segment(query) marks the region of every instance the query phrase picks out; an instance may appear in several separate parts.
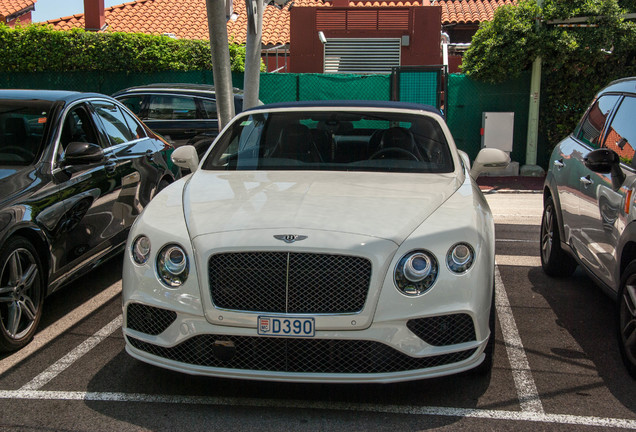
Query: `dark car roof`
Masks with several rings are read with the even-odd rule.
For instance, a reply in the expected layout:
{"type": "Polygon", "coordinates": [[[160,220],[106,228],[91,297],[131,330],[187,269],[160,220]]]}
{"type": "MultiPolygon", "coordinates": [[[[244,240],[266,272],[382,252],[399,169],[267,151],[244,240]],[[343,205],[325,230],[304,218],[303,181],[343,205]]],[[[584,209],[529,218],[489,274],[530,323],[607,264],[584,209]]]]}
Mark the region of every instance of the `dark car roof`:
{"type": "Polygon", "coordinates": [[[412,110],[425,111],[441,115],[443,114],[437,108],[427,105],[413,103],[390,101],[362,100],[325,100],[323,101],[308,101],[284,102],[268,104],[251,108],[245,111],[268,109],[301,108],[333,108],[337,107],[352,108],[371,108],[394,109],[407,109],[412,110]]]}
{"type": "MultiPolygon", "coordinates": [[[[215,93],[215,86],[207,84],[185,83],[155,83],[146,85],[127,88],[116,92],[112,96],[120,96],[129,93],[160,92],[171,92],[190,93],[194,94],[199,93],[215,93]]],[[[243,91],[237,88],[233,88],[233,92],[235,95],[239,94],[243,94],[243,91]]]]}
{"type": "Polygon", "coordinates": [[[34,90],[12,89],[0,90],[0,99],[29,100],[41,100],[53,102],[59,101],[70,102],[79,99],[94,97],[109,98],[111,97],[97,93],[85,93],[72,91],[56,90],[34,90]]]}
{"type": "Polygon", "coordinates": [[[597,96],[603,93],[611,92],[630,93],[636,93],[636,77],[628,77],[613,81],[600,91],[598,92],[597,96]]]}

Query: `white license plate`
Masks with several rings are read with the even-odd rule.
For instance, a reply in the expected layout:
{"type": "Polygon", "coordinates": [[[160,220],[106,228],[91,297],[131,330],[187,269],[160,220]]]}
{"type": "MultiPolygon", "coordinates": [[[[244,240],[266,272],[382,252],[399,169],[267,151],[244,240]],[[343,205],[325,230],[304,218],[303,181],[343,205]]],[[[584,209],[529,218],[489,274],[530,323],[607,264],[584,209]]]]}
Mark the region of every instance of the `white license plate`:
{"type": "Polygon", "coordinates": [[[267,316],[258,316],[258,334],[262,335],[288,337],[313,337],[315,334],[314,323],[314,318],[283,317],[267,316]]]}

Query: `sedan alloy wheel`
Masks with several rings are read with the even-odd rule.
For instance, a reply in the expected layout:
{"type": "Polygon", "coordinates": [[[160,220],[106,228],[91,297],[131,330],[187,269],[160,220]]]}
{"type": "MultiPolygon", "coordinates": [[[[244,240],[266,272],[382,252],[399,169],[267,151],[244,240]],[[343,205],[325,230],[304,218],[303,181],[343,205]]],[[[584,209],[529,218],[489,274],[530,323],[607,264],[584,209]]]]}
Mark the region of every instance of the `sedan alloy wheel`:
{"type": "Polygon", "coordinates": [[[1,254],[0,266],[0,349],[7,350],[14,350],[24,345],[32,338],[42,313],[42,307],[44,294],[43,290],[41,265],[36,252],[29,242],[17,236],[8,242],[6,250],[1,254]]]}

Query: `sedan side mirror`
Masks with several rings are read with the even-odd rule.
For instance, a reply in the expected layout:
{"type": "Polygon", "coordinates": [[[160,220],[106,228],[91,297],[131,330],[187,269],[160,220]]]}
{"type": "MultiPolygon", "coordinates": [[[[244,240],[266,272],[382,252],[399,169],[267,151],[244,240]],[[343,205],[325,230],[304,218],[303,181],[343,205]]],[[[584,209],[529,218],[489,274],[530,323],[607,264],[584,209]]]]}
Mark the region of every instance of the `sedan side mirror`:
{"type": "Polygon", "coordinates": [[[179,167],[189,169],[193,173],[197,170],[199,163],[199,158],[195,147],[191,145],[186,145],[178,147],[174,150],[171,156],[172,161],[179,167]]]}
{"type": "Polygon", "coordinates": [[[506,168],[510,162],[510,158],[508,154],[499,149],[493,148],[483,148],[478,154],[474,162],[470,171],[471,178],[476,179],[481,174],[485,172],[491,172],[506,168]]]}
{"type": "Polygon", "coordinates": [[[589,153],[584,159],[585,166],[592,171],[601,174],[611,174],[613,188],[617,189],[621,187],[625,180],[625,175],[620,166],[620,158],[617,153],[607,148],[599,148],[589,153]]]}
{"type": "Polygon", "coordinates": [[[83,165],[100,162],[104,159],[104,152],[101,146],[92,143],[80,142],[71,142],[66,147],[64,154],[63,166],[76,165],[83,165]]]}

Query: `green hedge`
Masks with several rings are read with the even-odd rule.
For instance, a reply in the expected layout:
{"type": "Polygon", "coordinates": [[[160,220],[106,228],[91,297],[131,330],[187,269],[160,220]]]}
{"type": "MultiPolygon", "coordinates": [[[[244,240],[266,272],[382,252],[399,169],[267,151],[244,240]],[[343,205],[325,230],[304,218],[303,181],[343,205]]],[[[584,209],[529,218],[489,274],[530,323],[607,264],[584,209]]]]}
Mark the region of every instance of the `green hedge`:
{"type": "MultiPolygon", "coordinates": [[[[79,28],[68,31],[58,31],[49,26],[34,24],[12,28],[0,23],[0,72],[35,72],[48,71],[67,72],[71,71],[152,72],[171,70],[183,71],[212,69],[210,46],[208,41],[175,39],[169,37],[134,33],[110,32],[90,32],[79,28]]],[[[231,67],[233,72],[240,72],[244,71],[245,50],[243,46],[230,44],[231,67]]]]}

